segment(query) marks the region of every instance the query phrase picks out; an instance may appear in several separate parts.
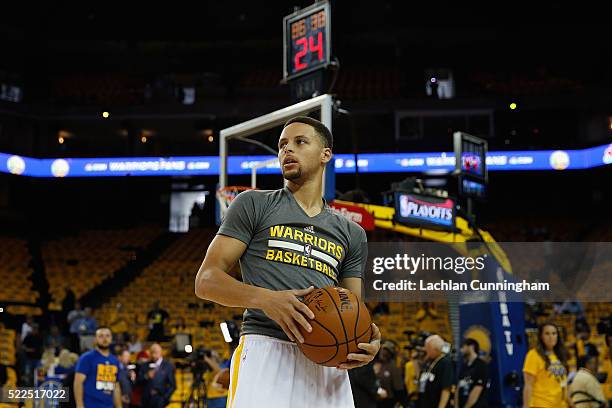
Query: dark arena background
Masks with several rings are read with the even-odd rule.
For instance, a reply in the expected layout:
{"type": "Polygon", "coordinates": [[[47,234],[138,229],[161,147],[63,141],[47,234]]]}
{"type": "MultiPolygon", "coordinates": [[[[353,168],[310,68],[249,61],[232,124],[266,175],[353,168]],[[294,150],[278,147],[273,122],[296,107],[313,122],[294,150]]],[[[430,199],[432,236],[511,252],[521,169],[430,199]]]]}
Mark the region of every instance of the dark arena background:
{"type": "MultiPolygon", "coordinates": [[[[238,338],[243,309],[222,307],[194,296],[194,280],[226,206],[242,188],[275,189],[284,186],[276,158],[278,138],[287,115],[308,114],[326,123],[334,135],[334,157],[325,174],[326,201],[367,229],[368,242],[465,243],[605,243],[612,240],[612,61],[609,57],[609,21],[590,6],[553,1],[477,6],[420,2],[293,2],[205,2],[196,6],[174,4],[121,7],[85,2],[76,6],[44,5],[3,10],[0,17],[0,384],[6,390],[18,387],[71,387],[78,356],[93,347],[96,327],[111,327],[114,354],[127,350],[126,370],[133,374],[127,406],[146,408],[146,372],[154,344],[160,343],[165,359],[173,363],[176,387],[167,403],[171,406],[225,406],[228,385],[220,377],[238,338]],[[395,214],[401,199],[452,209],[447,225],[434,213],[395,214]]],[[[439,334],[455,366],[449,406],[463,407],[461,373],[466,363],[462,345],[467,337],[479,343],[477,354],[489,366],[484,385],[490,407],[526,407],[524,367],[528,349],[538,349],[538,325],[554,323],[567,356],[567,384],[589,365],[605,401],[612,400],[612,295],[592,302],[569,297],[547,301],[464,303],[452,300],[382,302],[366,298],[366,305],[382,333],[383,349],[364,377],[374,390],[369,401],[359,401],[352,381],[356,407],[425,407],[418,379],[431,368],[423,346],[428,335],[439,334]]],[[[21,404],[57,406],[57,402],[27,399],[21,404]]],[[[601,285],[610,284],[612,264],[607,263],[601,285]]],[[[534,253],[516,261],[532,265],[540,254],[534,253]]],[[[563,387],[567,401],[577,384],[563,387]]],[[[17,406],[17,402],[0,402],[0,406],[17,406]]],[[[239,267],[231,273],[240,280],[239,267]]]]}

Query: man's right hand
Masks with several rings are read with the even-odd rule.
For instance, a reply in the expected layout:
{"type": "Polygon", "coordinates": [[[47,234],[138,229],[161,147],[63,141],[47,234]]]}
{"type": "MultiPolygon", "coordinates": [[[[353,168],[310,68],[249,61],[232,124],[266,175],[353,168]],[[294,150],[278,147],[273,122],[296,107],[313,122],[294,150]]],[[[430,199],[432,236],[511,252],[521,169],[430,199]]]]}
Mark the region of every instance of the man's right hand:
{"type": "Polygon", "coordinates": [[[306,289],[296,290],[275,291],[269,290],[259,299],[260,306],[259,307],[267,316],[279,324],[291,341],[295,341],[303,342],[304,340],[298,328],[297,324],[301,325],[308,333],[313,329],[304,316],[313,319],[315,314],[303,303],[297,297],[306,296],[314,290],[313,286],[306,289]]]}

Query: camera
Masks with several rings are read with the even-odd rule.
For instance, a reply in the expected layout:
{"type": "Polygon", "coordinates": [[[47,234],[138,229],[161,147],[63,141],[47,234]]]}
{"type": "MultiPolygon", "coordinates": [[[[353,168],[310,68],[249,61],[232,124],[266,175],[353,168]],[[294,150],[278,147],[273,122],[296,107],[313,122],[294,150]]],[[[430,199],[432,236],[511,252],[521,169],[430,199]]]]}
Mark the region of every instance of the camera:
{"type": "Polygon", "coordinates": [[[204,347],[199,347],[189,354],[188,358],[188,362],[192,372],[194,373],[194,376],[199,377],[204,373],[208,371],[212,370],[208,363],[205,361],[205,357],[212,357],[212,351],[204,347]]]}

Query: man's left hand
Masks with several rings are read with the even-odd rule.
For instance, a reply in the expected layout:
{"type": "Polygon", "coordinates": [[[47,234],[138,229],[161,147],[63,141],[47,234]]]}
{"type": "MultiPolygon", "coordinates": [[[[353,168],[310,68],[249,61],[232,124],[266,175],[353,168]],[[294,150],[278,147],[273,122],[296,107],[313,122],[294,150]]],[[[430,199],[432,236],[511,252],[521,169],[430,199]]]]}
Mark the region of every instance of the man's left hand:
{"type": "Polygon", "coordinates": [[[372,325],[373,335],[370,343],[359,343],[357,347],[365,352],[363,353],[351,353],[347,355],[348,361],[340,364],[337,368],[340,369],[351,369],[363,366],[371,362],[377,354],[380,348],[381,334],[379,329],[373,322],[372,325]]]}

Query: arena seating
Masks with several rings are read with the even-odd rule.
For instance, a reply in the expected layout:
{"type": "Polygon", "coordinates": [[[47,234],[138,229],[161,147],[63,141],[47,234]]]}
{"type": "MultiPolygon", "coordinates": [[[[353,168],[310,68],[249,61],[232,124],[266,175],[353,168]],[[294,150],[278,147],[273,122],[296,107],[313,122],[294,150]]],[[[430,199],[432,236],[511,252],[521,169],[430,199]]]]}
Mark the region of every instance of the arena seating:
{"type": "Polygon", "coordinates": [[[5,301],[14,302],[35,303],[38,298],[38,293],[33,290],[32,277],[33,270],[30,265],[31,257],[25,240],[5,237],[0,237],[0,264],[0,280],[3,284],[0,287],[0,300],[5,301]]]}
{"type": "MultiPolygon", "coordinates": [[[[17,384],[17,377],[15,369],[16,360],[15,345],[16,334],[14,330],[6,329],[2,323],[0,323],[0,364],[7,366],[7,380],[6,387],[10,387],[14,388],[17,384]]],[[[12,407],[12,405],[0,403],[0,408],[8,407],[12,407]]]]}
{"type": "Polygon", "coordinates": [[[44,242],[42,246],[42,254],[52,301],[51,308],[59,309],[66,291],[69,287],[78,298],[99,284],[105,279],[111,276],[133,258],[137,250],[144,247],[162,233],[159,227],[138,227],[140,228],[109,230],[85,230],[73,236],[65,237],[44,242]]]}

